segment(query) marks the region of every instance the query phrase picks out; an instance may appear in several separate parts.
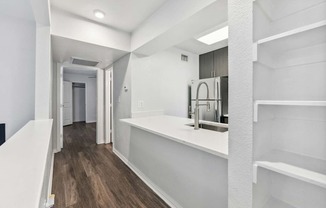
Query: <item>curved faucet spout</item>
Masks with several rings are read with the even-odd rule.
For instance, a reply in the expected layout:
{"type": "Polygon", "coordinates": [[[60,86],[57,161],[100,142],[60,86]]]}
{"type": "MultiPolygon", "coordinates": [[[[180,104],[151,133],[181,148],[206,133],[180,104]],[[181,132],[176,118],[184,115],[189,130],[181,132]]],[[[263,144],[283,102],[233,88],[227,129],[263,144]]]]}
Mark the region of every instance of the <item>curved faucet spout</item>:
{"type": "MultiPolygon", "coordinates": [[[[204,84],[206,86],[207,90],[207,99],[209,99],[209,88],[207,83],[205,82],[200,82],[197,87],[196,101],[195,110],[195,116],[194,120],[195,118],[194,124],[195,122],[194,129],[197,130],[199,129],[199,93],[200,87],[204,84]]],[[[210,104],[208,100],[207,102],[207,111],[211,110],[210,109],[210,104]]]]}
{"type": "Polygon", "coordinates": [[[198,101],[199,97],[199,90],[202,84],[203,86],[203,83],[206,87],[207,89],[207,99],[209,99],[209,88],[207,83],[205,82],[200,82],[197,87],[196,101],[198,101]]]}

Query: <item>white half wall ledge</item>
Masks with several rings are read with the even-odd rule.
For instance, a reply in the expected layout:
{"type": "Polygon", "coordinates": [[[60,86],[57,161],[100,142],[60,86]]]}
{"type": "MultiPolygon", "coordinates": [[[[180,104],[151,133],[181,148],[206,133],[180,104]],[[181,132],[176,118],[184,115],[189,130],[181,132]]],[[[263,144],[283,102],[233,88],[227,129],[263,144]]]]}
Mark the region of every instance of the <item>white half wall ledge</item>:
{"type": "Polygon", "coordinates": [[[31,120],[22,128],[17,132],[5,143],[1,146],[0,157],[0,166],[1,170],[0,185],[1,183],[0,194],[1,198],[0,203],[0,208],[8,208],[27,207],[32,208],[41,207],[45,207],[44,205],[48,196],[48,182],[51,176],[50,172],[53,164],[51,164],[53,155],[52,148],[51,135],[53,120],[51,119],[44,120],[31,120]]]}
{"type": "Polygon", "coordinates": [[[71,39],[93,44],[97,45],[111,48],[124,51],[130,51],[131,35],[129,33],[105,26],[91,21],[65,12],[54,8],[51,13],[51,34],[53,35],[71,39]]]}
{"type": "Polygon", "coordinates": [[[177,3],[173,1],[168,2],[133,33],[131,41],[131,48],[133,53],[145,55],[150,55],[176,45],[194,37],[201,33],[219,25],[227,21],[227,1],[225,0],[211,1],[207,0],[205,1],[181,1],[177,3]]]}

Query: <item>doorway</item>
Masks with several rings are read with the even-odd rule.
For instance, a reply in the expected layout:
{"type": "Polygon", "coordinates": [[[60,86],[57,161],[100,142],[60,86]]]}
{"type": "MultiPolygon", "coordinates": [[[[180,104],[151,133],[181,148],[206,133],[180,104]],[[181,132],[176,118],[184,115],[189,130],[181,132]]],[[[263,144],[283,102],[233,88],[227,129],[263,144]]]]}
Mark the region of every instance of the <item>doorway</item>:
{"type": "MultiPolygon", "coordinates": [[[[67,126],[77,122],[83,122],[87,123],[86,114],[87,114],[86,103],[86,83],[75,82],[67,81],[63,81],[63,126],[67,126]]],[[[97,103],[91,103],[94,107],[97,103]]]]}
{"type": "Polygon", "coordinates": [[[90,127],[96,130],[96,134],[94,137],[94,143],[98,144],[111,143],[111,134],[106,133],[111,131],[111,128],[106,129],[106,112],[105,99],[106,95],[105,90],[107,86],[105,83],[105,74],[104,70],[99,68],[76,65],[66,63],[68,64],[58,64],[56,68],[57,90],[57,101],[56,108],[57,122],[56,135],[57,140],[56,145],[56,151],[59,152],[63,147],[63,141],[64,125],[71,125],[77,122],[83,122],[86,124],[94,124],[90,127]],[[70,92],[70,95],[66,95],[65,92],[70,92]]]}
{"type": "Polygon", "coordinates": [[[97,82],[97,71],[93,70],[72,70],[68,68],[64,68],[63,71],[63,137],[63,147],[71,148],[71,145],[76,146],[83,146],[87,147],[93,144],[93,145],[97,143],[97,107],[98,101],[97,97],[98,91],[97,82]]]}
{"type": "Polygon", "coordinates": [[[72,85],[73,106],[73,121],[74,123],[79,122],[86,122],[86,85],[85,83],[81,83],[73,82],[72,85]]]}

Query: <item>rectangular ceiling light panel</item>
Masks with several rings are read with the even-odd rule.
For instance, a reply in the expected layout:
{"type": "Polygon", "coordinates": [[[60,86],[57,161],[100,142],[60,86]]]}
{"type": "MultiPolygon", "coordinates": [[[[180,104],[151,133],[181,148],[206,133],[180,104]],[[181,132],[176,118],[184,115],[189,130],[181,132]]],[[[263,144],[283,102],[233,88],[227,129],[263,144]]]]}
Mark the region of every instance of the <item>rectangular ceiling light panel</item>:
{"type": "Polygon", "coordinates": [[[203,36],[197,39],[199,41],[208,45],[211,45],[218,42],[228,39],[228,26],[227,26],[213,32],[203,36]]]}

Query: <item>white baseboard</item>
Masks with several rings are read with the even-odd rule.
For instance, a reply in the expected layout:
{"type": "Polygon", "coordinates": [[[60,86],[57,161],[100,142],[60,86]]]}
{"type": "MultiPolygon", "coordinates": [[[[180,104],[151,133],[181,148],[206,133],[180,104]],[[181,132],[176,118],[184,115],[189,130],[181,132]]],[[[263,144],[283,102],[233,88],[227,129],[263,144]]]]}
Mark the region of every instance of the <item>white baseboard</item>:
{"type": "Polygon", "coordinates": [[[85,121],[85,123],[96,123],[98,121],[96,120],[92,121],[92,120],[88,121],[85,121]]]}
{"type": "Polygon", "coordinates": [[[105,141],[100,141],[95,143],[98,145],[105,144],[105,141]]]}
{"type": "Polygon", "coordinates": [[[144,174],[137,168],[126,158],[118,151],[113,147],[113,152],[130,168],[144,183],[148,186],[164,201],[172,208],[184,208],[165,192],[156,185],[144,174]]]}
{"type": "Polygon", "coordinates": [[[50,174],[49,178],[48,187],[48,196],[52,194],[52,189],[53,177],[54,161],[54,153],[52,153],[51,164],[50,174]]]}
{"type": "Polygon", "coordinates": [[[56,149],[58,148],[54,149],[54,154],[61,152],[61,149],[56,149]]]}

